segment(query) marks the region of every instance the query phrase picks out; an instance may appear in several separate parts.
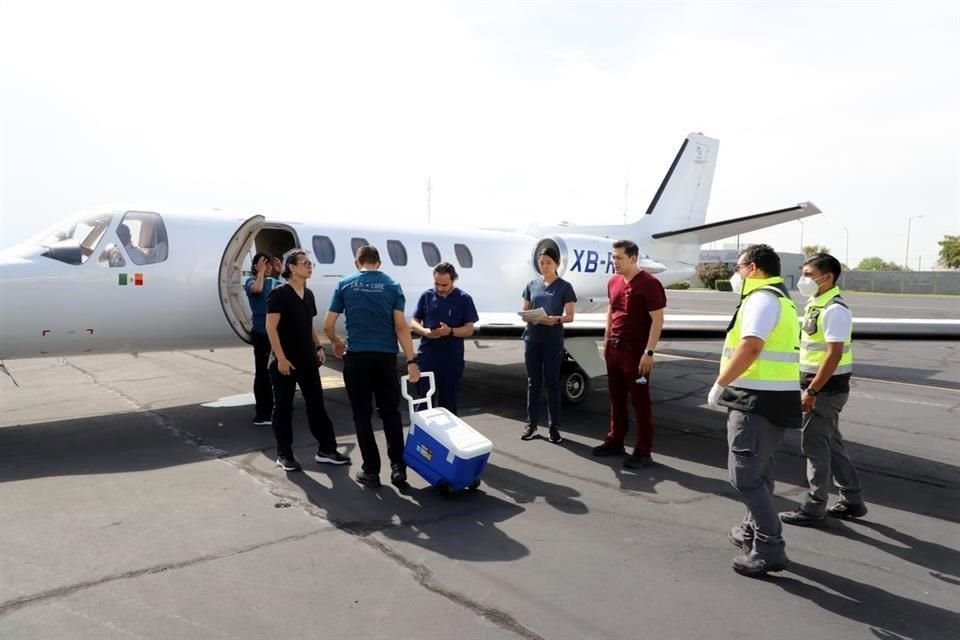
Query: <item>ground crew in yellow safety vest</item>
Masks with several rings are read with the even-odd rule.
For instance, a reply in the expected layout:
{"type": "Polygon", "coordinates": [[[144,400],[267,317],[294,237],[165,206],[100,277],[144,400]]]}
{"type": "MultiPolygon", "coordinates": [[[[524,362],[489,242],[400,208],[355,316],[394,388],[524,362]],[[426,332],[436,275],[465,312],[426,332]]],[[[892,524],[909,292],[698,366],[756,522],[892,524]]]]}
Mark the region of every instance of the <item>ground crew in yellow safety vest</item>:
{"type": "Polygon", "coordinates": [[[785,435],[785,429],[801,427],[798,314],[780,275],[780,258],[770,246],[750,245],[740,253],[731,285],[742,297],[726,334],[719,374],[708,396],[708,405],[727,407],[728,468],[731,482],[748,510],[742,522],[730,530],[729,539],[745,553],[732,560],[736,573],[759,578],[771,571],[782,571],[788,564],[780,521],[773,502],[775,454],[785,435]]]}
{"type": "Polygon", "coordinates": [[[804,413],[801,446],[806,459],[809,490],[803,505],[795,510],[781,513],[780,518],[784,523],[805,526],[821,526],[827,515],[844,518],[861,517],[867,513],[857,473],[847,453],[838,427],[839,415],[847,401],[853,362],[852,339],[852,315],[836,284],[842,269],[839,261],[829,254],[819,253],[810,257],[804,262],[798,288],[802,294],[809,298],[802,327],[800,361],[803,388],[802,405],[804,413]],[[834,506],[827,509],[830,477],[839,489],[840,499],[834,506]]]}

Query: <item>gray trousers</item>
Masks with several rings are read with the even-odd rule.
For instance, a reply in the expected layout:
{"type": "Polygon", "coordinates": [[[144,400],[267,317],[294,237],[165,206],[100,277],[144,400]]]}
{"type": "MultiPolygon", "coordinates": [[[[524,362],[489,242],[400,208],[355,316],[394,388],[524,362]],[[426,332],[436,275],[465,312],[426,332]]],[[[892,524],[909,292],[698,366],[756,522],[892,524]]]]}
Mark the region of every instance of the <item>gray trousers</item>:
{"type": "Polygon", "coordinates": [[[809,491],[801,510],[813,516],[825,516],[831,477],[839,490],[841,501],[853,504],[863,504],[861,487],[854,465],[845,450],[844,442],[839,430],[839,415],[848,399],[849,393],[823,393],[817,396],[814,410],[804,415],[801,442],[801,448],[806,460],[809,491]]]}
{"type": "Polygon", "coordinates": [[[754,534],[752,555],[778,558],[784,555],[785,546],[782,535],[782,525],[773,502],[775,455],[784,437],[785,431],[759,414],[749,413],[729,408],[727,421],[728,455],[728,468],[731,482],[748,510],[742,525],[752,530],[754,534]]]}

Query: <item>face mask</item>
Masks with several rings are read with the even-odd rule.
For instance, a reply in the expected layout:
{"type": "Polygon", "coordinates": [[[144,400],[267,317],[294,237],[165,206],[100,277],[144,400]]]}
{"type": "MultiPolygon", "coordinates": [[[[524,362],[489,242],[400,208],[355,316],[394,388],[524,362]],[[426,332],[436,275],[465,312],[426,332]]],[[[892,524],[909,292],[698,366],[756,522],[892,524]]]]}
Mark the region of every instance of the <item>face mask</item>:
{"type": "Polygon", "coordinates": [[[814,279],[804,276],[798,280],[797,287],[798,291],[803,295],[807,297],[814,297],[817,293],[819,289],[819,285],[816,281],[823,278],[814,279]]]}
{"type": "Polygon", "coordinates": [[[735,272],[731,277],[729,281],[733,292],[742,295],[743,290],[744,286],[744,281],[739,272],[735,272]]]}

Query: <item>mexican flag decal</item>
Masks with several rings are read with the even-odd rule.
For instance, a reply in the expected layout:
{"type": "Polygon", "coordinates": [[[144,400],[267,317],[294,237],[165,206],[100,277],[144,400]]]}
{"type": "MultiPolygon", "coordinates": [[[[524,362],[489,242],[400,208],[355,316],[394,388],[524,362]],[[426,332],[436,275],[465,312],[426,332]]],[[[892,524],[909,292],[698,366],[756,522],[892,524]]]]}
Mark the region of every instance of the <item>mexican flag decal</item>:
{"type": "Polygon", "coordinates": [[[143,286],[144,283],[143,274],[139,273],[132,274],[132,279],[129,274],[121,273],[118,276],[118,286],[125,286],[129,285],[138,286],[143,286]]]}

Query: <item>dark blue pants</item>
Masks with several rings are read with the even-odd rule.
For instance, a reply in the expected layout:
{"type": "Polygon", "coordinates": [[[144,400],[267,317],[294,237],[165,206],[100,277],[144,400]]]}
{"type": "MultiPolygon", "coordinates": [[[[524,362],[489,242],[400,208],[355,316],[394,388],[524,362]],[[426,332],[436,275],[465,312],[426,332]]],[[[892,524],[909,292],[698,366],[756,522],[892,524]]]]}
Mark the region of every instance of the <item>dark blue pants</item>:
{"type": "Polygon", "coordinates": [[[270,420],[273,409],[273,392],[268,365],[271,349],[267,335],[252,330],[251,339],[254,348],[255,364],[254,392],[255,400],[255,421],[270,420]]]}
{"type": "Polygon", "coordinates": [[[524,356],[528,382],[527,407],[527,423],[538,427],[541,388],[546,385],[548,404],[548,427],[559,427],[560,407],[560,373],[564,350],[563,344],[547,344],[525,341],[525,351],[524,356]]]}
{"type": "MultiPolygon", "coordinates": [[[[456,416],[458,412],[458,396],[464,369],[464,358],[453,355],[441,355],[422,353],[417,355],[421,373],[432,372],[435,380],[436,390],[433,399],[433,406],[445,408],[456,416]]],[[[418,393],[421,398],[425,397],[429,389],[429,381],[423,376],[418,383],[418,393]]]]}

